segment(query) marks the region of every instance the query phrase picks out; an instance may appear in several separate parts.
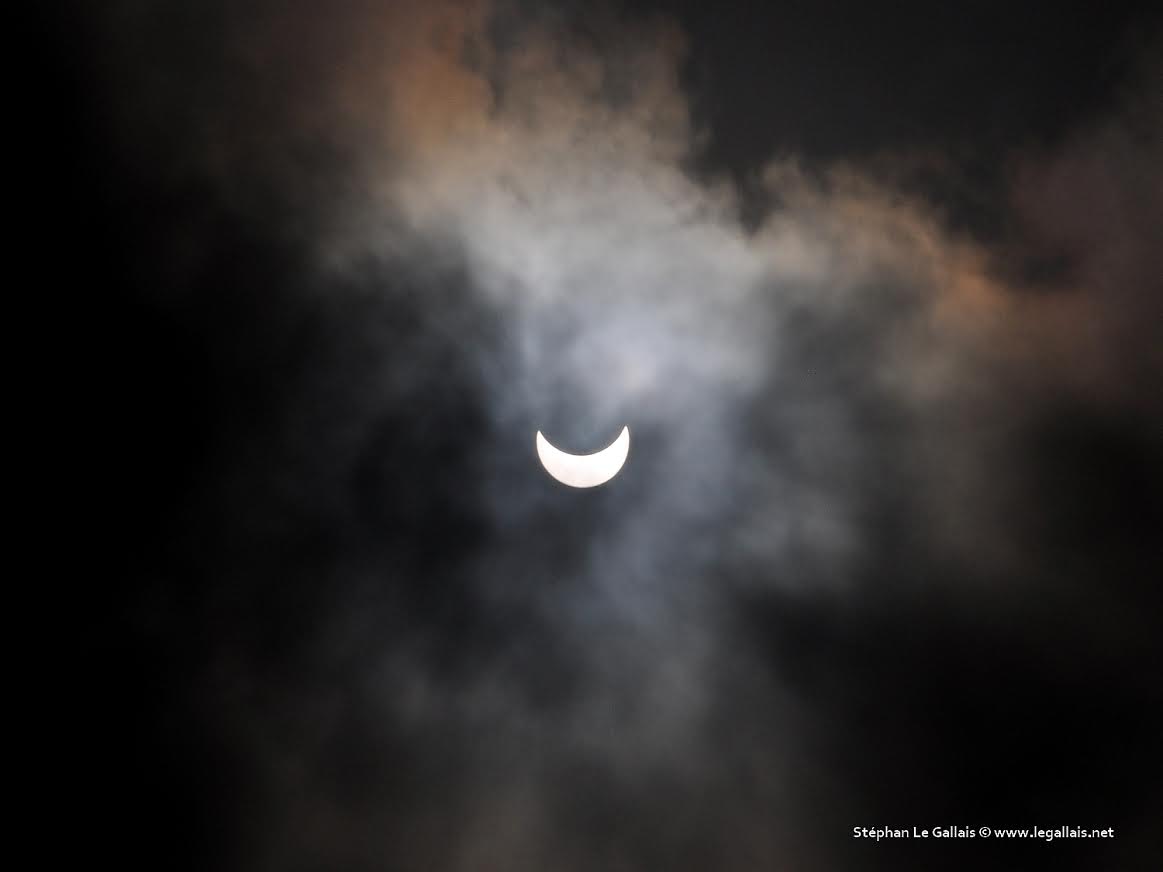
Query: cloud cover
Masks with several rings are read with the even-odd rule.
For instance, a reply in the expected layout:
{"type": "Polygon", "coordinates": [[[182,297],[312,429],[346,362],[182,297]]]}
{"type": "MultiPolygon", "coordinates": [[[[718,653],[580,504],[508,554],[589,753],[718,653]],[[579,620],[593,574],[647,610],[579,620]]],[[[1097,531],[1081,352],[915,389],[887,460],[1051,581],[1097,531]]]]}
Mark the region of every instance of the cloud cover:
{"type": "MultiPolygon", "coordinates": [[[[211,447],[151,572],[163,579],[130,596],[125,620],[144,648],[181,662],[173,690],[150,713],[162,727],[176,717],[224,782],[203,787],[219,869],[640,869],[901,868],[901,855],[850,840],[852,825],[1119,825],[1126,869],[1146,856],[1160,699],[1146,665],[1159,659],[1160,594],[1150,580],[1160,508],[1159,304],[1160,106],[1135,90],[1120,113],[1017,165],[1011,190],[1016,231],[1003,247],[959,233],[936,205],[875,167],[774,156],[761,176],[768,211],[745,226],[735,186],[691,171],[700,141],[679,81],[684,39],[668,22],[474,5],[346,3],[321,16],[306,3],[118,5],[102,31],[119,150],[169,210],[143,268],[149,300],[191,327],[212,380],[211,447]],[[579,453],[604,444],[627,423],[635,436],[628,465],[610,486],[582,495],[556,487],[535,465],[534,430],[579,453]],[[1063,773],[1059,758],[1081,746],[1091,755],[1063,773]]],[[[943,865],[976,869],[983,855],[939,853],[943,865]]],[[[1094,861],[1084,845],[1059,868],[1094,861]]]]}

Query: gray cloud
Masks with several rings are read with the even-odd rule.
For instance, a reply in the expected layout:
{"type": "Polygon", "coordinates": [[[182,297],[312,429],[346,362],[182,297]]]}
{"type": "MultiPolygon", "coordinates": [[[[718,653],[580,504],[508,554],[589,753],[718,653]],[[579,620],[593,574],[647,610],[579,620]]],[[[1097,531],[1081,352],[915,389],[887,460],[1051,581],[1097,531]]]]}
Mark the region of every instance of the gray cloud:
{"type": "MultiPolygon", "coordinates": [[[[223,223],[188,225],[175,244],[193,265],[164,295],[201,311],[230,385],[211,475],[192,506],[205,582],[198,615],[211,636],[185,704],[228,751],[242,796],[229,824],[238,833],[229,860],[241,869],[796,869],[880,867],[845,836],[853,825],[932,824],[922,814],[1066,812],[1045,796],[1047,773],[991,746],[1016,771],[1015,799],[983,799],[976,773],[940,769],[966,743],[1000,725],[981,708],[1015,706],[1039,735],[1062,710],[1044,687],[1085,663],[1090,689],[1156,647],[1148,633],[1159,597],[1142,589],[1147,561],[1141,536],[1117,540],[1123,582],[1107,586],[1093,483],[1049,484],[1073,465],[1116,456],[1107,494],[1119,518],[1127,503],[1158,513],[1157,254],[1150,241],[1160,218],[1158,106],[1101,125],[1022,167],[1013,186],[1016,212],[1029,224],[1021,250],[1000,252],[953,230],[934,206],[856,164],[807,169],[793,158],[774,159],[762,175],[774,207],[745,228],[734,187],[686,171],[701,134],[692,126],[678,77],[682,40],[669,27],[624,24],[581,48],[566,25],[495,18],[487,8],[439,3],[388,10],[357,2],[321,17],[275,4],[180,14],[196,18],[211,59],[146,58],[171,74],[136,83],[124,98],[125,140],[151,160],[142,172],[196,186],[223,223]],[[628,423],[634,435],[629,465],[609,488],[578,495],[555,487],[536,467],[531,436],[538,429],[577,452],[604,444],[628,423]],[[1071,258],[1049,289],[1017,279],[1023,257],[1071,258]],[[247,301],[227,300],[224,320],[201,298],[223,274],[247,301]],[[970,687],[959,695],[932,689],[941,668],[970,687]],[[1056,422],[1070,414],[1086,423],[1060,437],[1056,422]],[[1045,705],[1022,710],[1023,681],[1045,705]],[[992,697],[981,675],[1010,675],[992,697]]],[[[127,4],[110,50],[130,80],[144,69],[125,45],[150,45],[165,55],[161,13],[127,4]]],[[[1129,706],[1148,691],[1138,678],[1119,684],[1112,705],[1129,706]]]]}

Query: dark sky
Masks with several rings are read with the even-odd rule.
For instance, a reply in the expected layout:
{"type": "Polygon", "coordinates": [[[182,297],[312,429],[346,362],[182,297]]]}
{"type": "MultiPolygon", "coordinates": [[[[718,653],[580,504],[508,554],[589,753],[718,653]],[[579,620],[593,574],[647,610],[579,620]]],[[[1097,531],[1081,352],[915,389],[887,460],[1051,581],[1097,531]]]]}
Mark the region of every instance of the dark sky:
{"type": "Polygon", "coordinates": [[[54,611],[73,640],[68,668],[50,674],[56,752],[71,790],[51,813],[62,839],[126,868],[244,870],[648,870],[1153,869],[1163,849],[1160,531],[1163,527],[1163,305],[1158,230],[1163,224],[1163,136],[1159,20],[1142,5],[765,3],[495,4],[174,2],[85,4],[42,19],[46,50],[26,86],[32,93],[30,259],[41,279],[36,413],[61,486],[35,502],[59,541],[46,555],[54,611]],[[535,431],[578,453],[605,445],[626,424],[634,436],[626,468],[593,492],[560,487],[537,465],[535,431]],[[853,827],[1114,827],[1114,839],[857,840],[853,827]]]}
{"type": "Polygon", "coordinates": [[[690,81],[709,124],[717,131],[715,153],[736,168],[748,168],[778,150],[804,151],[818,158],[843,157],[890,148],[957,147],[978,152],[1060,137],[1069,127],[1106,104],[1141,44],[1149,4],[1091,4],[1059,9],[1035,4],[987,2],[957,6],[910,2],[895,5],[891,13],[870,5],[824,1],[795,3],[736,3],[717,8],[695,3],[659,3],[657,9],[675,14],[693,36],[690,81]]]}

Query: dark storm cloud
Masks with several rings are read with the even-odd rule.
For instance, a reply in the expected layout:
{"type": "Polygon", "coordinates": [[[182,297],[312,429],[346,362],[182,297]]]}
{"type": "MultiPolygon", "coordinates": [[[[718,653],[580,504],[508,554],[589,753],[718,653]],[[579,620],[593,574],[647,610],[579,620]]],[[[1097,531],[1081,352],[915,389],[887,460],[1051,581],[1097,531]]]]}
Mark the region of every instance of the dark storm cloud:
{"type": "MultiPolygon", "coordinates": [[[[1017,166],[1012,192],[1023,238],[997,250],[955,232],[939,208],[856,163],[771,159],[758,176],[771,210],[745,228],[735,188],[687,173],[699,141],[679,82],[683,40],[664,22],[579,28],[569,17],[520,18],[471,4],[386,5],[344,3],[322,15],[307,4],[116,6],[96,52],[108,84],[111,134],[141,197],[136,277],[146,304],[183,325],[205,379],[197,471],[124,621],[142,651],[169,664],[170,686],[141,718],[165,739],[149,747],[179,770],[170,789],[204,808],[220,868],[659,869],[900,868],[899,856],[850,840],[852,825],[1120,825],[1128,868],[1144,853],[1160,703],[1148,664],[1158,656],[1159,591],[1149,584],[1160,504],[1157,312],[1159,108],[1135,89],[1124,110],[1017,166]],[[585,494],[556,487],[535,464],[534,430],[577,452],[605,443],[625,423],[635,434],[629,464],[611,485],[585,494]],[[1063,264],[1034,288],[1023,280],[1036,260],[1063,264]],[[220,779],[203,780],[169,737],[220,779]]],[[[1089,844],[1061,863],[1093,867],[1089,844]]],[[[980,861],[940,851],[941,866],[980,861]]]]}

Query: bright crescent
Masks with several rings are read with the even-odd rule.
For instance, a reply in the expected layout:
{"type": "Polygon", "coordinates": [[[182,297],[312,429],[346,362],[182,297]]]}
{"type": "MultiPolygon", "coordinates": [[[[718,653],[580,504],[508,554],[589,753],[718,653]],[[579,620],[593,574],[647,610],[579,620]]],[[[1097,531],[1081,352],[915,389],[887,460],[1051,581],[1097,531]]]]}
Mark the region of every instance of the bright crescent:
{"type": "Polygon", "coordinates": [[[568,486],[576,488],[591,488],[609,481],[620,471],[628,455],[630,435],[627,425],[609,446],[592,454],[576,455],[564,452],[554,446],[538,430],[536,434],[536,449],[542,465],[553,478],[568,486]]]}

